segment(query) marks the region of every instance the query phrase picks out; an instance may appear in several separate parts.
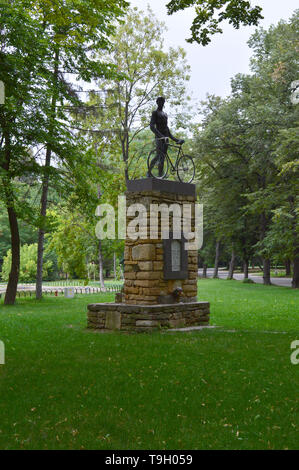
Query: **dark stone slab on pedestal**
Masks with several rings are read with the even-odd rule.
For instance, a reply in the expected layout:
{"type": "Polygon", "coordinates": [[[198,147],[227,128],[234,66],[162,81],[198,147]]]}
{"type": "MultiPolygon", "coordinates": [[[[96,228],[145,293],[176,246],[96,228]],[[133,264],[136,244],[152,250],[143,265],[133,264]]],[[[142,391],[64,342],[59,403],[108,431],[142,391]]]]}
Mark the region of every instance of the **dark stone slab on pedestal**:
{"type": "Polygon", "coordinates": [[[190,196],[196,196],[196,189],[195,184],[183,183],[176,181],[163,180],[154,178],[143,178],[145,179],[127,180],[127,190],[131,192],[159,191],[161,192],[172,193],[190,196]]]}

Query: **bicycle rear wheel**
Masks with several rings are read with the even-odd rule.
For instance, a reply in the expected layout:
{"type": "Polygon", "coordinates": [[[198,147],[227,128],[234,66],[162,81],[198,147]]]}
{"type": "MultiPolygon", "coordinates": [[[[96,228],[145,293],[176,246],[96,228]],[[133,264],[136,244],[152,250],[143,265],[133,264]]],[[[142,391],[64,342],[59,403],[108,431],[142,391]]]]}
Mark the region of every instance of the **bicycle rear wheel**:
{"type": "Polygon", "coordinates": [[[149,155],[148,158],[147,162],[148,170],[149,175],[155,178],[160,179],[164,179],[167,177],[168,171],[168,160],[167,156],[165,156],[162,170],[160,173],[159,164],[160,162],[158,158],[157,161],[154,161],[156,158],[157,153],[156,150],[152,150],[149,155]]]}
{"type": "Polygon", "coordinates": [[[184,155],[180,157],[180,158],[177,165],[177,174],[180,181],[184,183],[190,183],[193,181],[195,174],[195,167],[194,162],[191,156],[185,155],[184,155]]]}

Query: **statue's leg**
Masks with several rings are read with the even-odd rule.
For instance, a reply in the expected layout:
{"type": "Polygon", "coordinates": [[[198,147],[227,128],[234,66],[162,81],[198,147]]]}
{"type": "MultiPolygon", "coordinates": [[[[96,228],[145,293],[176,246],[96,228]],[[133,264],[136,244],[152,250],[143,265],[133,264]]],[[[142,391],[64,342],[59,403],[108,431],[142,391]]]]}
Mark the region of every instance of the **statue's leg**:
{"type": "Polygon", "coordinates": [[[159,165],[159,176],[161,177],[163,174],[164,162],[166,154],[168,148],[168,144],[162,141],[161,142],[160,150],[159,165]]]}
{"type": "Polygon", "coordinates": [[[156,140],[156,155],[151,162],[150,167],[147,174],[147,177],[151,177],[151,171],[154,167],[156,164],[160,159],[159,142],[160,144],[159,140],[156,140]]]}

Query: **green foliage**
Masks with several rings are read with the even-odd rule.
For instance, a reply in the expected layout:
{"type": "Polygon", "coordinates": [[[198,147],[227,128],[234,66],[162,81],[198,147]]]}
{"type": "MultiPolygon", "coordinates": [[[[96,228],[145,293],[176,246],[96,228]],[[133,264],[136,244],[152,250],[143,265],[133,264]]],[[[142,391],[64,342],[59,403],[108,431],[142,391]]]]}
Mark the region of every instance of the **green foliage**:
{"type": "Polygon", "coordinates": [[[299,263],[298,224],[299,191],[298,178],[298,133],[299,107],[290,103],[290,85],[297,77],[297,72],[299,13],[297,11],[288,23],[282,22],[266,31],[260,30],[253,35],[249,43],[254,52],[251,62],[252,75],[237,75],[232,82],[232,94],[226,101],[210,95],[202,107],[203,125],[196,139],[195,146],[198,155],[197,166],[198,183],[201,199],[205,207],[205,235],[213,234],[215,239],[224,241],[226,246],[233,246],[240,258],[247,261],[255,255],[275,261],[284,262],[287,258],[299,263]]]}
{"type": "MultiPolygon", "coordinates": [[[[37,264],[37,243],[29,245],[25,244],[21,248],[20,272],[19,279],[22,282],[34,282],[36,278],[37,264]]],[[[3,281],[7,282],[8,280],[11,267],[11,249],[9,249],[6,256],[4,258],[2,268],[1,276],[3,281]]],[[[44,264],[44,277],[47,278],[52,267],[54,263],[50,260],[46,260],[44,264]]]]}
{"type": "MultiPolygon", "coordinates": [[[[80,211],[80,207],[70,212],[66,206],[62,204],[55,210],[49,211],[49,215],[53,221],[51,232],[47,236],[46,256],[52,255],[56,256],[59,269],[70,277],[89,279],[97,279],[99,270],[99,241],[96,237],[95,230],[97,220],[94,216],[95,208],[89,217],[80,211]]],[[[124,242],[116,240],[103,240],[101,243],[101,250],[104,260],[104,268],[108,270],[112,270],[112,258],[114,252],[119,256],[123,254],[124,242]]]]}
{"type": "Polygon", "coordinates": [[[106,61],[111,63],[123,77],[112,79],[99,78],[98,83],[99,89],[107,91],[96,96],[91,93],[89,105],[95,107],[94,115],[85,121],[85,127],[94,129],[94,137],[96,141],[100,167],[106,172],[110,170],[114,175],[114,180],[120,180],[119,174],[129,178],[143,176],[146,171],[146,158],[152,147],[153,134],[148,132],[151,113],[156,105],[155,101],[158,95],[164,95],[168,104],[172,110],[173,128],[187,129],[190,124],[190,116],[186,91],[186,82],[189,78],[190,69],[185,60],[186,52],[181,48],[165,50],[163,37],[165,26],[154,15],[150,8],[146,13],[134,8],[129,10],[124,22],[116,30],[115,35],[111,38],[112,46],[110,52],[105,55],[106,61]]]}
{"type": "Polygon", "coordinates": [[[120,264],[118,264],[116,268],[116,274],[115,279],[118,280],[122,280],[124,279],[124,275],[123,270],[120,264]]]}
{"type": "Polygon", "coordinates": [[[78,173],[78,165],[82,171],[83,163],[91,164],[80,156],[80,139],[74,134],[68,114],[70,107],[83,105],[80,94],[67,79],[67,74],[71,74],[72,79],[88,82],[99,76],[112,77],[118,74],[114,67],[102,60],[103,51],[110,47],[109,36],[114,33],[117,20],[122,16],[128,3],[124,1],[80,0],[43,0],[13,1],[0,4],[1,21],[0,38],[1,51],[0,58],[1,79],[5,85],[5,103],[0,106],[0,196],[5,202],[7,210],[11,212],[12,267],[12,274],[7,291],[10,303],[14,302],[19,260],[18,217],[27,218],[33,224],[47,231],[46,204],[49,183],[67,194],[70,178],[65,177],[66,169],[69,177],[75,178],[78,173]],[[19,179],[24,177],[43,185],[41,216],[26,200],[19,197],[16,186],[19,179]],[[55,157],[55,165],[50,159],[55,157]],[[45,165],[41,164],[44,156],[45,165]]]}
{"type": "MultiPolygon", "coordinates": [[[[0,202],[0,264],[10,247],[10,234],[8,217],[5,209],[3,203],[0,202]]],[[[27,222],[20,220],[20,233],[21,245],[34,243],[36,240],[36,233],[34,227],[27,222]]]]}
{"type": "MultiPolygon", "coordinates": [[[[74,214],[65,213],[61,216],[58,212],[54,213],[52,210],[51,214],[55,220],[55,230],[48,236],[49,242],[47,249],[48,252],[54,251],[57,257],[58,265],[62,272],[67,273],[70,277],[87,278],[86,263],[86,257],[90,252],[91,247],[88,241],[90,241],[90,233],[87,223],[74,214]]],[[[63,206],[60,211],[64,211],[63,206]]]]}
{"type": "Polygon", "coordinates": [[[217,33],[223,33],[220,27],[220,23],[226,20],[235,28],[239,29],[241,25],[257,25],[260,19],[263,19],[261,6],[251,6],[250,2],[246,0],[171,0],[167,5],[168,13],[170,15],[178,11],[194,6],[196,15],[191,26],[191,37],[186,41],[191,42],[196,42],[204,46],[211,42],[211,36],[217,33]]]}

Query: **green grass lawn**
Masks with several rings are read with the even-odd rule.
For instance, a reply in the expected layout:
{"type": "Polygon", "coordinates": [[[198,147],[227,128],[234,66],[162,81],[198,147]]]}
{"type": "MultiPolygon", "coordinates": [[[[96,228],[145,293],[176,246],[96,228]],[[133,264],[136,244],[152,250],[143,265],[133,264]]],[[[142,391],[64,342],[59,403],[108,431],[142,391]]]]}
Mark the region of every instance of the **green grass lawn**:
{"type": "Polygon", "coordinates": [[[3,307],[0,303],[0,338],[6,345],[6,364],[0,366],[0,449],[287,449],[298,449],[299,427],[299,367],[290,363],[290,343],[299,338],[299,291],[279,287],[245,284],[236,281],[200,280],[199,285],[199,298],[211,302],[211,323],[219,328],[190,333],[121,334],[104,334],[86,331],[86,304],[92,302],[113,300],[113,294],[79,295],[74,299],[47,297],[40,301],[20,299],[15,307],[3,307]]]}

